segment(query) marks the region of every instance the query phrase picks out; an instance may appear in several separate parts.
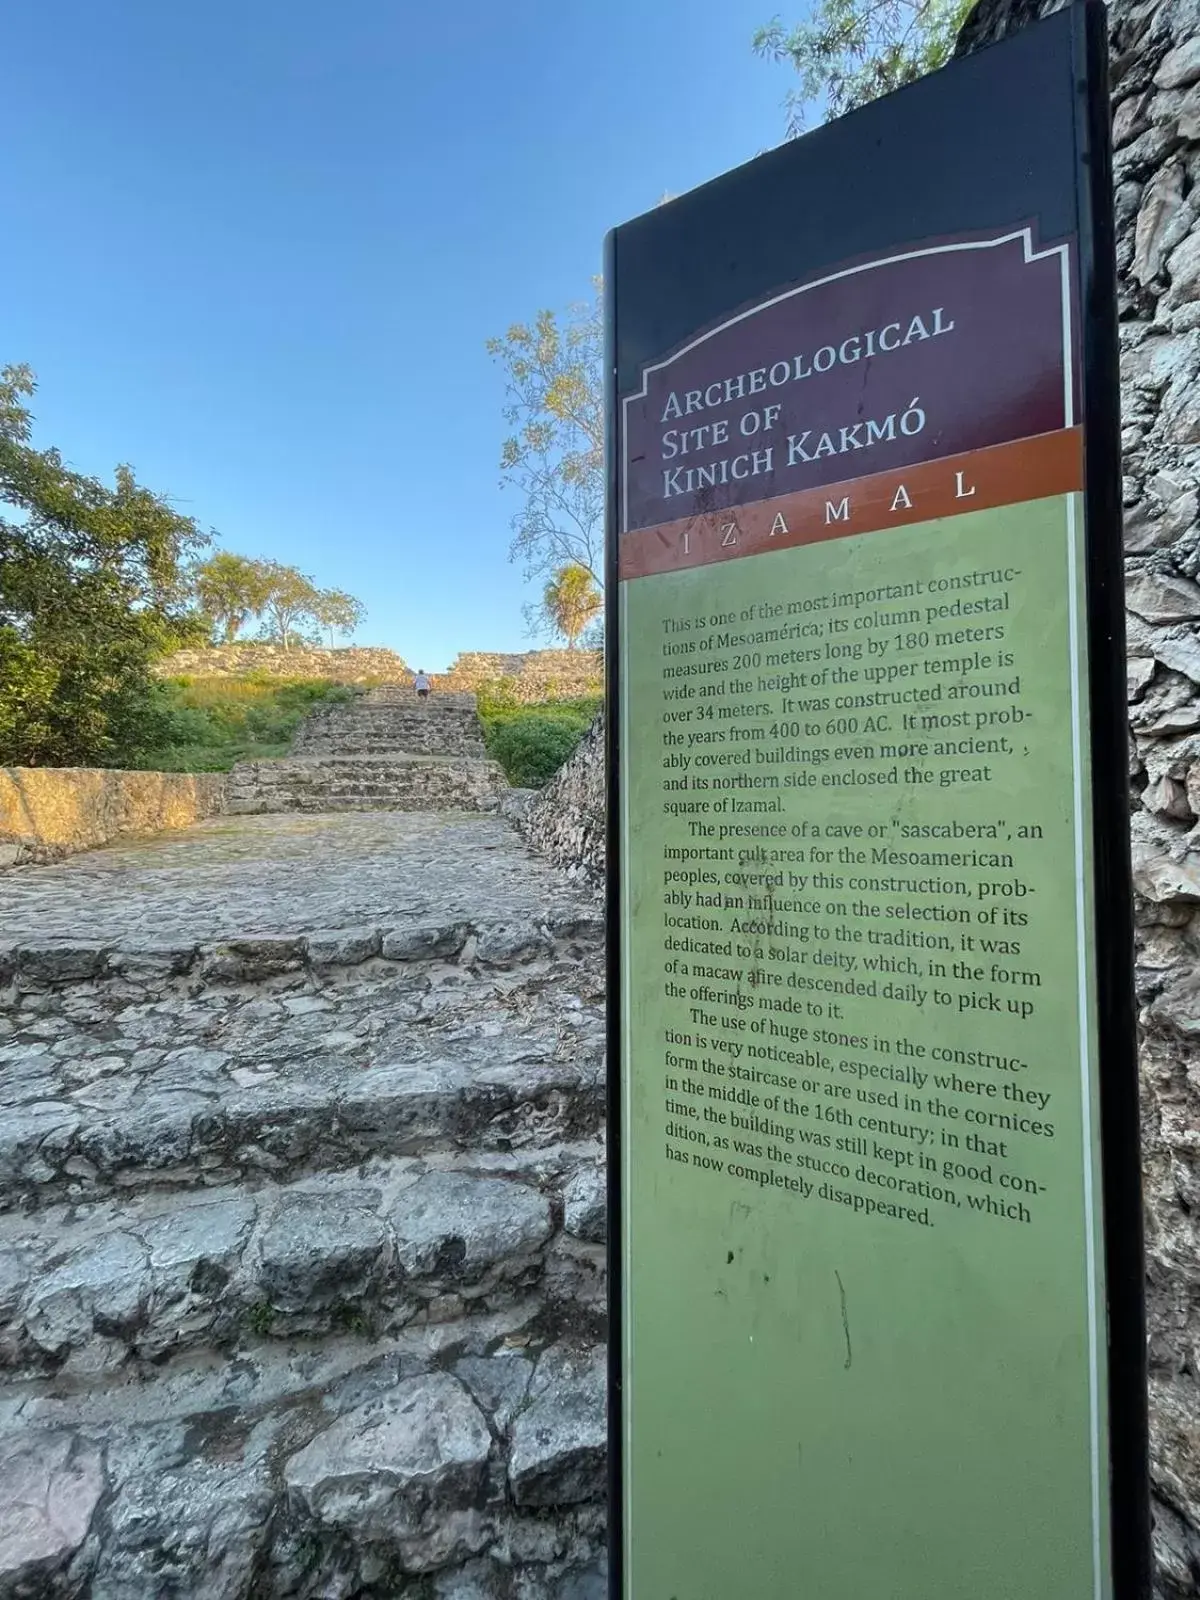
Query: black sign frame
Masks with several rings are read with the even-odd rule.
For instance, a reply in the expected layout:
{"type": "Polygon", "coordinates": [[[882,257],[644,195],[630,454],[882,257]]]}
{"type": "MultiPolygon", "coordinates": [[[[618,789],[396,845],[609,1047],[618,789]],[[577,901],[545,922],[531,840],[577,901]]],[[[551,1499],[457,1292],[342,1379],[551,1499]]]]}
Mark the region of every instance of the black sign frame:
{"type": "Polygon", "coordinates": [[[607,752],[609,1267],[609,1594],[625,1600],[623,1496],[621,933],[619,803],[625,778],[618,709],[622,694],[617,570],[622,484],[621,398],[641,370],[721,315],[830,263],[909,239],[1019,223],[1039,213],[1044,237],[1074,232],[1078,242],[1087,538],[1085,556],[1093,788],[1096,964],[1109,1387],[1111,1573],[1120,1600],[1143,1600],[1151,1594],[1141,1184],[1129,838],[1118,368],[1106,14],[1101,0],[1077,0],[1069,9],[621,227],[606,239],[607,516],[607,752]],[[1048,154],[1070,148],[1075,177],[1070,217],[1064,215],[1047,168],[1048,154]],[[1060,67],[1069,57],[1074,93],[1068,92],[1060,67]]]}

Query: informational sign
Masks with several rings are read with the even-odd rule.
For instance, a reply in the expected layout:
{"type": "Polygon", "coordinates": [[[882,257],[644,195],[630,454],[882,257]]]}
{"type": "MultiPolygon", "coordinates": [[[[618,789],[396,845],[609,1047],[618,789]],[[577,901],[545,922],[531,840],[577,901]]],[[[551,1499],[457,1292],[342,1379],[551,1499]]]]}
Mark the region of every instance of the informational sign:
{"type": "Polygon", "coordinates": [[[1101,16],[1079,8],[630,225],[609,242],[614,367],[610,633],[614,967],[614,1593],[630,1600],[1106,1600],[1145,1592],[1135,1087],[1122,751],[1116,417],[1101,16]]]}

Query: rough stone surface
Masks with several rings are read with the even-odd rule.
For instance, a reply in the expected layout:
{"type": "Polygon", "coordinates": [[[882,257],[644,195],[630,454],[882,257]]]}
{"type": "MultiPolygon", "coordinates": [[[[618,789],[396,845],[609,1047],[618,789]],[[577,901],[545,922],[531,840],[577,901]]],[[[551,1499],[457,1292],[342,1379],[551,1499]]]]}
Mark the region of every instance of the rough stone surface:
{"type": "Polygon", "coordinates": [[[604,714],[599,715],[569,760],[534,800],[518,824],[534,849],[574,877],[596,885],[603,881],[606,853],[606,811],[604,714]]]}
{"type": "Polygon", "coordinates": [[[222,810],[226,784],[225,774],[183,774],[77,768],[0,768],[0,870],[34,862],[49,862],[126,837],[188,827],[222,810]]]}
{"type": "Polygon", "coordinates": [[[603,1583],[603,1480],[588,1467],[587,1430],[603,1430],[603,1400],[584,1358],[605,1333],[593,1250],[565,1229],[587,1211],[581,1176],[603,1164],[603,925],[595,897],[536,859],[498,816],[387,813],[223,818],[180,833],[6,874],[0,889],[0,1596],[32,1600],[135,1600],[155,1594],[234,1600],[312,1600],[404,1594],[588,1600],[603,1583]],[[554,1411],[532,1387],[547,1348],[576,1350],[575,1448],[561,1418],[548,1448],[527,1442],[520,1500],[509,1472],[515,1429],[527,1410],[554,1411]]]}
{"type": "Polygon", "coordinates": [[[284,651],[281,647],[265,644],[235,644],[177,651],[163,660],[156,668],[161,676],[235,677],[253,673],[292,679],[320,679],[348,685],[410,681],[412,673],[398,653],[386,648],[352,647],[333,649],[306,647],[284,651]]]}
{"type": "Polygon", "coordinates": [[[604,1347],[580,1349],[559,1344],[544,1352],[531,1381],[529,1403],[515,1420],[509,1470],[515,1501],[525,1506],[593,1500],[602,1492],[606,1461],[605,1394],[607,1352],[604,1347]]]}
{"type": "Polygon", "coordinates": [[[238,763],[229,775],[225,805],[231,813],[327,812],[349,810],[498,810],[509,786],[499,765],[486,759],[473,695],[435,694],[423,702],[402,684],[377,687],[351,703],[316,708],[297,730],[290,755],[278,760],[238,763]]]}
{"type": "Polygon", "coordinates": [[[502,680],[509,693],[519,701],[525,702],[556,698],[569,698],[603,692],[603,651],[577,650],[546,650],[508,654],[477,652],[460,653],[445,674],[438,674],[434,680],[437,691],[474,691],[486,684],[502,680]]]}

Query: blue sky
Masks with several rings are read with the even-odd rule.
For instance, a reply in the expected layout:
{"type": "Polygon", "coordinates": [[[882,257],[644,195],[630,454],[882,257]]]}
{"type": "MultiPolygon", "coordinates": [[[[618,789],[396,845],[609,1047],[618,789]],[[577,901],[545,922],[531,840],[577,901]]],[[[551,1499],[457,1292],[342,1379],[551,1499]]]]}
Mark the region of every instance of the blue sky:
{"type": "Polygon", "coordinates": [[[518,0],[419,6],[378,0],[211,0],[189,6],[153,0],[8,0],[0,72],[7,136],[0,191],[7,240],[0,262],[0,362],[27,361],[39,375],[36,442],[58,445],[76,468],[106,475],[122,459],[237,552],[281,559],[365,600],[369,613],[357,640],[396,647],[412,663],[438,670],[460,649],[527,649],[521,606],[532,595],[507,555],[513,492],[499,492],[502,384],[483,342],[544,305],[561,306],[585,294],[607,228],[754,155],[783,137],[788,73],[753,57],[750,36],[773,12],[772,0],[518,0]]]}

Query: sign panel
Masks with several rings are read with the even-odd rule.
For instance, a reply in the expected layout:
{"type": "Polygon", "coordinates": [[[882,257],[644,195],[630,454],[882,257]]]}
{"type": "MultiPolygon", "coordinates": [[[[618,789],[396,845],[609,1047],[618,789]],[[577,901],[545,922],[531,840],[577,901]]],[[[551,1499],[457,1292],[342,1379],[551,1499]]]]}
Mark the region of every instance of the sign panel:
{"type": "Polygon", "coordinates": [[[642,1600],[888,1595],[889,1600],[1133,1595],[1144,1587],[1136,1156],[1125,819],[1114,757],[1124,727],[1112,576],[1119,572],[1111,283],[1099,269],[1104,177],[1099,29],[1082,9],[1034,29],[1047,105],[1067,106],[1065,148],[1038,158],[1042,181],[1006,183],[991,227],[941,179],[966,156],[937,115],[1007,168],[992,101],[1020,92],[1029,41],[1000,47],[633,225],[610,242],[614,366],[612,834],[614,865],[614,1593],[642,1600]],[[860,157],[890,141],[911,156],[908,203],[882,215],[874,250],[859,228],[789,226],[796,271],[772,278],[755,236],[801,205],[814,164],[840,171],[856,218],[880,188],[860,157]],[[687,240],[735,204],[738,184],[770,194],[681,318],[687,240]]]}

